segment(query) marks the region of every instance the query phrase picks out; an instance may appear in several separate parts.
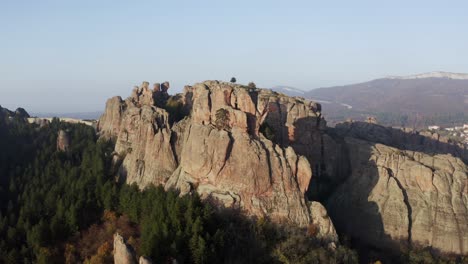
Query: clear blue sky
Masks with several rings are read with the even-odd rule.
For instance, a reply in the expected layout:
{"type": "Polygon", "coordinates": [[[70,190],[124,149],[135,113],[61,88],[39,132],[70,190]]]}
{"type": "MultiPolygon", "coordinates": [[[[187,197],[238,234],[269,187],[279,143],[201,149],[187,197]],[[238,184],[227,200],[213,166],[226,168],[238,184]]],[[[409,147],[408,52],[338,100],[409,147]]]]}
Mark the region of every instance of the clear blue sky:
{"type": "Polygon", "coordinates": [[[174,90],[180,90],[184,85],[207,79],[228,80],[233,75],[242,83],[253,81],[263,88],[281,84],[306,89],[359,82],[390,75],[404,75],[438,70],[468,73],[468,1],[228,1],[68,1],[64,0],[46,1],[0,0],[0,105],[10,108],[21,106],[32,112],[83,112],[103,110],[106,98],[116,95],[128,96],[133,85],[145,80],[152,82],[170,81],[174,90]]]}

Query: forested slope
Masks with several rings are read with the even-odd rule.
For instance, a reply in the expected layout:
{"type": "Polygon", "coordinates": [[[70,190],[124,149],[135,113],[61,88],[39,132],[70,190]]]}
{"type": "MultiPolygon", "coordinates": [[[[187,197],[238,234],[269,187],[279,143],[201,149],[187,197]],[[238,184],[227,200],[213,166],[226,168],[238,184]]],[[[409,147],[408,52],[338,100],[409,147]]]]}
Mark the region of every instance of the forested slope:
{"type": "Polygon", "coordinates": [[[41,127],[29,124],[21,116],[1,116],[0,121],[0,241],[0,263],[113,263],[112,250],[109,234],[115,232],[124,232],[127,227],[132,229],[135,236],[133,245],[138,255],[145,255],[158,262],[176,260],[180,263],[266,263],[291,261],[295,263],[307,263],[314,260],[330,263],[356,263],[357,254],[342,245],[334,250],[324,247],[314,236],[314,230],[310,230],[309,235],[293,227],[281,228],[271,224],[266,218],[255,221],[244,217],[236,211],[217,210],[208,203],[202,202],[196,194],[188,194],[181,197],[174,191],[165,192],[163,188],[150,186],[141,192],[137,187],[117,183],[112,176],[111,155],[113,142],[98,141],[94,129],[83,125],[71,125],[54,120],[48,125],[41,127]],[[57,134],[64,130],[69,136],[70,145],[65,152],[57,149],[57,134]]]}

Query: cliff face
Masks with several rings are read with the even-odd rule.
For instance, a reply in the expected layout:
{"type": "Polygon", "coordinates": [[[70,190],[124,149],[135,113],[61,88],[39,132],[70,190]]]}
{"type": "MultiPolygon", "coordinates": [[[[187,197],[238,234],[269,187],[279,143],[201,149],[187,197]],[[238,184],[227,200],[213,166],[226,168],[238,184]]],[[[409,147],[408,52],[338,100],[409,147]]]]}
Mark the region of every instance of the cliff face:
{"type": "Polygon", "coordinates": [[[337,127],[335,132],[344,137],[344,143],[349,153],[350,175],[333,193],[328,201],[327,207],[337,228],[363,242],[386,248],[398,249],[402,244],[411,247],[431,247],[443,253],[467,254],[468,250],[468,166],[458,157],[463,157],[463,150],[453,145],[443,145],[444,143],[413,134],[405,134],[398,130],[386,128],[376,125],[357,122],[337,127]],[[387,145],[379,144],[384,141],[387,145]]]}
{"type": "Polygon", "coordinates": [[[465,150],[442,141],[366,123],[352,123],[328,129],[322,116],[320,105],[302,98],[293,98],[270,91],[215,81],[208,81],[184,88],[184,93],[173,97],[167,95],[168,83],[150,90],[148,82],[135,88],[131,96],[123,101],[119,96],[107,101],[106,109],[97,126],[102,137],[116,139],[115,163],[119,168],[119,178],[128,183],[137,183],[141,188],[153,184],[178,189],[182,193],[197,192],[204,198],[228,207],[240,209],[247,214],[267,217],[277,222],[288,222],[303,226],[311,224],[318,226],[320,237],[328,241],[337,241],[334,225],[341,231],[365,243],[384,248],[395,248],[402,241],[409,246],[430,246],[444,253],[466,254],[468,250],[467,174],[468,168],[463,160],[466,156],[465,150]],[[326,202],[333,224],[328,216],[326,208],[317,203],[306,202],[306,196],[326,202]],[[175,116],[185,112],[186,116],[175,116]]]}
{"type": "Polygon", "coordinates": [[[155,91],[148,88],[145,84],[135,89],[131,97],[125,100],[118,97],[110,99],[107,103],[106,110],[99,123],[98,128],[102,136],[116,138],[116,162],[121,162],[119,175],[128,183],[137,183],[141,188],[151,184],[161,184],[168,188],[175,188],[185,193],[196,190],[203,198],[211,199],[229,207],[239,208],[252,215],[267,216],[279,222],[284,221],[306,226],[312,221],[309,209],[304,198],[312,176],[312,171],[309,161],[320,154],[320,147],[314,152],[314,145],[302,147],[316,138],[320,138],[321,130],[325,126],[320,114],[320,105],[309,101],[291,98],[267,90],[253,89],[232,84],[213,81],[207,81],[185,89],[177,102],[184,108],[190,110],[190,115],[180,121],[171,124],[168,112],[156,106],[159,99],[155,91]],[[261,126],[267,123],[274,137],[273,142],[265,137],[261,132],[261,126]]]}

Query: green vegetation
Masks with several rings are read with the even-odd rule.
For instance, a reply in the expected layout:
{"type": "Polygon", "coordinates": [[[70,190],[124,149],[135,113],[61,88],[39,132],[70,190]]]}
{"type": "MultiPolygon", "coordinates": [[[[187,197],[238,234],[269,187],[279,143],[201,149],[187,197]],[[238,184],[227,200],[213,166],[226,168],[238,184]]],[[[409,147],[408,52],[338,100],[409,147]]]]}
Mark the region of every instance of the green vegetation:
{"type": "Polygon", "coordinates": [[[267,123],[265,122],[261,124],[259,131],[268,139],[273,142],[274,142],[275,138],[275,132],[273,128],[267,123]]]}
{"type": "Polygon", "coordinates": [[[149,256],[156,262],[167,262],[174,258],[183,263],[299,263],[313,259],[330,263],[346,263],[342,259],[349,259],[352,264],[356,259],[354,252],[346,249],[346,256],[325,248],[311,236],[294,228],[287,230],[274,226],[266,220],[255,221],[244,217],[237,211],[217,210],[209,203],[202,202],[196,194],[179,197],[177,192],[153,186],[141,191],[134,185],[118,184],[110,174],[113,147],[110,142],[98,141],[94,131],[91,127],[61,123],[56,119],[42,129],[18,119],[7,123],[3,119],[0,125],[0,184],[0,263],[108,263],[112,261],[112,234],[117,230],[131,236],[129,242],[139,254],[149,256]],[[62,129],[69,130],[72,144],[68,152],[56,152],[57,132],[62,129]],[[292,238],[308,242],[296,252],[292,238]]]}
{"type": "Polygon", "coordinates": [[[110,183],[106,173],[109,164],[105,154],[111,151],[111,145],[105,142],[97,143],[95,134],[93,129],[84,125],[67,125],[54,120],[50,125],[38,130],[22,122],[12,122],[7,129],[4,124],[1,128],[1,148],[5,150],[0,158],[1,181],[0,192],[1,205],[0,216],[0,262],[9,263],[30,262],[35,259],[39,263],[49,263],[54,261],[53,257],[59,249],[51,247],[58,241],[62,241],[79,230],[94,221],[101,213],[100,209],[110,183]],[[58,129],[70,129],[73,145],[67,153],[57,152],[55,142],[58,129]]]}
{"type": "Polygon", "coordinates": [[[215,122],[215,126],[219,129],[230,130],[230,124],[229,126],[230,119],[230,115],[229,111],[223,108],[216,110],[215,118],[216,118],[215,122]]]}
{"type": "Polygon", "coordinates": [[[180,95],[170,96],[169,98],[165,103],[163,108],[169,113],[169,122],[172,124],[181,120],[187,116],[189,115],[188,111],[185,109],[183,104],[181,101],[180,95]]]}
{"type": "Polygon", "coordinates": [[[139,255],[149,256],[155,262],[165,262],[170,256],[183,262],[193,260],[194,263],[214,263],[222,260],[223,231],[219,227],[215,218],[213,209],[207,204],[202,203],[197,195],[191,195],[180,197],[173,191],[165,192],[162,186],[148,188],[141,192],[136,185],[123,185],[118,196],[119,203],[118,210],[129,216],[132,221],[140,224],[142,234],[139,255]]]}
{"type": "MultiPolygon", "coordinates": [[[[138,254],[151,257],[155,263],[166,263],[175,259],[180,263],[358,263],[357,253],[345,246],[337,245],[336,249],[331,249],[315,238],[316,230],[277,226],[265,219],[249,219],[236,210],[215,208],[211,203],[202,201],[195,193],[180,197],[176,191],[166,191],[161,187],[151,186],[141,191],[137,186],[117,183],[110,173],[113,147],[111,142],[98,141],[94,130],[90,127],[78,124],[72,125],[59,122],[56,118],[50,125],[39,128],[20,119],[0,120],[0,231],[0,263],[112,263],[112,235],[117,231],[122,233],[138,254]],[[72,144],[68,152],[56,152],[57,132],[62,129],[69,130],[72,144]]],[[[402,257],[401,263],[446,263],[426,251],[420,252],[412,251],[402,257]]],[[[262,130],[266,135],[275,134],[264,126],[262,130]]],[[[225,119],[225,112],[219,113],[219,119],[225,119]]]]}

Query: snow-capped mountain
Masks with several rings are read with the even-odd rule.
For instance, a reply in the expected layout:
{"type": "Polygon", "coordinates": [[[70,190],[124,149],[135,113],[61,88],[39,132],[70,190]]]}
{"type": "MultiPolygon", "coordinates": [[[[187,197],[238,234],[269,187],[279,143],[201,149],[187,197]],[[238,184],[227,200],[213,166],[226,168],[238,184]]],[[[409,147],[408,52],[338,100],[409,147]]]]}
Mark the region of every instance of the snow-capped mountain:
{"type": "Polygon", "coordinates": [[[407,76],[381,78],[366,82],[348,85],[315,89],[306,92],[305,97],[322,103],[322,110],[329,122],[336,121],[343,121],[349,118],[360,120],[370,115],[377,116],[382,123],[390,125],[399,125],[401,117],[419,121],[418,125],[423,126],[427,123],[437,122],[441,124],[445,122],[466,122],[468,115],[468,74],[441,72],[432,72],[407,76]]]}
{"type": "Polygon", "coordinates": [[[424,73],[420,74],[405,76],[390,76],[386,78],[389,79],[415,79],[434,78],[443,78],[459,80],[468,80],[468,74],[462,73],[455,73],[439,71],[435,71],[435,72],[424,73]]]}

